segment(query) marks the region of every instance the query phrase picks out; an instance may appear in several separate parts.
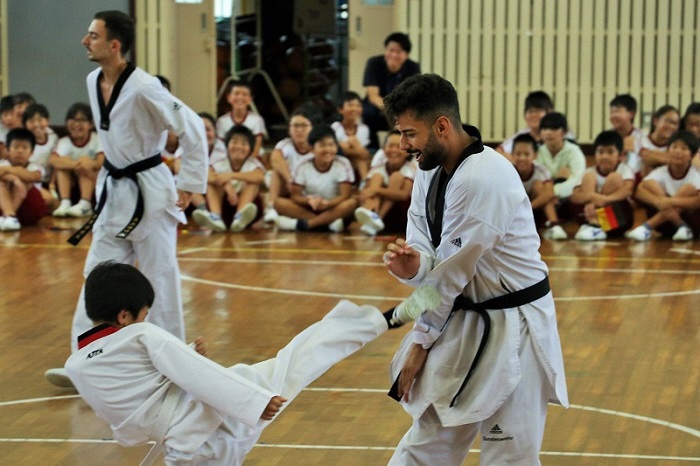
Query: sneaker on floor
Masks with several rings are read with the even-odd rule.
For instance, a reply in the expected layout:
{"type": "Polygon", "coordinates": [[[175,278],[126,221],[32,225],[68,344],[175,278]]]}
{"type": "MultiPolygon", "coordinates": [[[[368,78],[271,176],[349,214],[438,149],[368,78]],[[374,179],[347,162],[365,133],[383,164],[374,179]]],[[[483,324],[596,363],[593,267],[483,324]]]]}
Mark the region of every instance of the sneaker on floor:
{"type": "Polygon", "coordinates": [[[643,224],[626,233],[626,238],[641,242],[647,241],[651,239],[652,233],[650,228],[643,224]]]}
{"type": "Polygon", "coordinates": [[[369,236],[375,236],[379,232],[373,228],[369,225],[362,225],[360,229],[361,232],[364,233],[369,236]]]}
{"type": "Polygon", "coordinates": [[[338,233],[343,232],[345,227],[344,222],[342,218],[340,218],[335,220],[328,225],[328,229],[332,232],[338,233]]]}
{"type": "Polygon", "coordinates": [[[193,220],[200,226],[208,228],[216,232],[222,232],[226,230],[226,227],[223,221],[219,215],[210,212],[206,210],[198,209],[192,213],[193,220]]]}
{"type": "Polygon", "coordinates": [[[686,225],[681,225],[674,234],[672,238],[673,241],[689,241],[693,239],[693,233],[691,229],[686,225]]]}
{"type": "Polygon", "coordinates": [[[52,212],[52,216],[57,217],[67,217],[68,215],[68,210],[71,206],[70,203],[63,203],[63,202],[52,212]]]}
{"type": "Polygon", "coordinates": [[[55,369],[50,369],[45,372],[45,378],[52,384],[59,387],[66,388],[74,388],[74,385],[68,376],[66,370],[63,368],[53,368],[55,369]]]}
{"type": "Polygon", "coordinates": [[[568,240],[568,235],[560,225],[554,225],[546,231],[544,235],[545,239],[552,240],[568,240]]]}
{"type": "Polygon", "coordinates": [[[69,207],[66,211],[66,215],[72,217],[80,218],[81,217],[86,217],[92,215],[93,211],[90,205],[83,204],[79,203],[69,207]]]}
{"type": "Polygon", "coordinates": [[[375,212],[369,209],[363,207],[359,207],[354,211],[354,215],[357,221],[364,225],[370,225],[374,230],[379,231],[383,230],[385,226],[380,216],[375,212]]]}
{"type": "Polygon", "coordinates": [[[295,231],[297,224],[297,219],[279,215],[275,222],[276,226],[277,224],[278,229],[288,231],[295,231]]]}
{"type": "Polygon", "coordinates": [[[8,216],[9,217],[3,217],[0,226],[0,230],[5,231],[15,231],[20,230],[21,226],[20,223],[16,217],[12,217],[8,216]]]}
{"type": "Polygon", "coordinates": [[[272,207],[271,206],[267,208],[266,207],[264,214],[263,220],[267,223],[274,223],[279,216],[278,212],[272,207]]]}
{"type": "Polygon", "coordinates": [[[258,209],[255,204],[249,203],[239,212],[235,214],[233,221],[229,229],[233,232],[241,232],[254,220],[258,213],[258,209]]]}
{"type": "Polygon", "coordinates": [[[579,229],[575,235],[575,239],[579,241],[594,241],[603,240],[607,239],[607,234],[599,227],[592,225],[587,224],[583,224],[579,229]]]}

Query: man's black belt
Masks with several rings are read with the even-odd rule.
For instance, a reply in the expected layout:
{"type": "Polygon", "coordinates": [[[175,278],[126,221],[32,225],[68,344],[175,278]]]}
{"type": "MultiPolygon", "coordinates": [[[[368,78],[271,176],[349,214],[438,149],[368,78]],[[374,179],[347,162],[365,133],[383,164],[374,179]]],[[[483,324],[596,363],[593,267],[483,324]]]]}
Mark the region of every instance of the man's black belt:
{"type": "Polygon", "coordinates": [[[136,175],[139,173],[157,166],[163,162],[160,153],[153,156],[122,168],[116,168],[109,160],[105,159],[104,166],[108,173],[105,179],[101,195],[97,207],[92,215],[85,224],[68,239],[69,243],[75,246],[90,232],[99,215],[104,207],[107,197],[107,178],[111,177],[115,179],[127,178],[133,181],[137,186],[138,195],[135,210],[129,222],[116,236],[117,238],[124,239],[133,231],[142,219],[144,212],[144,204],[142,192],[136,175]]]}
{"type": "MultiPolygon", "coordinates": [[[[451,313],[461,310],[466,311],[473,311],[479,314],[484,322],[484,329],[480,343],[471,365],[463,382],[457,392],[451,400],[450,407],[454,406],[458,397],[462,392],[466,386],[476,368],[488,341],[490,333],[490,317],[487,311],[492,310],[507,309],[519,307],[537,300],[546,295],[551,291],[547,275],[541,281],[527,288],[488,300],[481,303],[475,303],[465,296],[461,294],[455,299],[451,313]]],[[[398,394],[398,383],[399,377],[397,377],[389,392],[389,396],[400,402],[398,394]]]]}

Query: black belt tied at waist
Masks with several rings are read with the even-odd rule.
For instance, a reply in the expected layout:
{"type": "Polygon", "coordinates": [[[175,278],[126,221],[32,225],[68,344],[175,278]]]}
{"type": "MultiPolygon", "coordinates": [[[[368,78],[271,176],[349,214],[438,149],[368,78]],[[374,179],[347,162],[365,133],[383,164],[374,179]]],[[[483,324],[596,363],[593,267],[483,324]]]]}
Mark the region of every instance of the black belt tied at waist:
{"type": "Polygon", "coordinates": [[[117,238],[124,239],[133,231],[142,219],[144,212],[144,204],[142,192],[136,175],[139,173],[155,167],[162,163],[162,159],[160,153],[122,168],[117,168],[105,158],[104,162],[104,166],[108,173],[105,179],[101,195],[96,210],[86,223],[68,239],[69,243],[75,246],[83,239],[92,228],[99,215],[104,207],[107,197],[107,180],[110,176],[115,179],[127,178],[136,183],[138,194],[136,206],[133,215],[128,223],[116,236],[117,238]]]}
{"type": "MultiPolygon", "coordinates": [[[[462,392],[466,386],[476,368],[488,341],[490,333],[490,317],[487,310],[499,310],[519,307],[537,300],[546,295],[551,291],[547,275],[541,281],[529,287],[505,295],[490,299],[481,303],[475,303],[465,296],[460,294],[455,300],[452,309],[452,313],[460,310],[465,311],[474,311],[484,320],[484,329],[481,340],[474,358],[465,378],[457,392],[451,400],[450,407],[454,406],[458,397],[462,392]]],[[[389,392],[389,396],[399,401],[398,390],[398,382],[399,378],[397,377],[389,392]]]]}

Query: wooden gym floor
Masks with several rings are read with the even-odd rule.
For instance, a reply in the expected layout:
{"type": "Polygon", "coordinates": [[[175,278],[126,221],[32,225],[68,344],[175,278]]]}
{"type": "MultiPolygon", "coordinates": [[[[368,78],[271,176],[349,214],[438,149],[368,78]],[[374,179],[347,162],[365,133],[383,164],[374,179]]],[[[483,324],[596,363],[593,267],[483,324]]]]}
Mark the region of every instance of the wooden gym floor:
{"type": "MultiPolygon", "coordinates": [[[[700,462],[700,314],[700,243],[674,243],[658,240],[642,245],[623,240],[586,244],[543,241],[541,252],[551,271],[572,408],[550,407],[541,458],[544,465],[681,466],[700,462]]],[[[223,364],[252,363],[270,357],[297,333],[324,315],[341,297],[387,309],[409,294],[410,289],[397,283],[380,265],[387,238],[360,237],[355,225],[345,234],[279,233],[271,230],[215,235],[189,230],[179,236],[178,252],[182,276],[188,340],[202,334],[208,339],[211,359],[223,364]]],[[[69,354],[70,323],[82,280],[81,273],[90,237],[75,249],[66,243],[70,228],[78,227],[80,221],[44,219],[40,225],[14,233],[0,233],[0,421],[0,465],[137,465],[150,447],[124,448],[112,442],[110,432],[73,391],[54,388],[42,377],[45,369],[61,366],[69,354]]],[[[298,398],[264,433],[258,446],[249,454],[246,465],[385,465],[411,420],[398,404],[387,398],[388,364],[407,327],[387,333],[325,374],[298,398]]],[[[478,440],[465,464],[478,465],[478,440]]]]}

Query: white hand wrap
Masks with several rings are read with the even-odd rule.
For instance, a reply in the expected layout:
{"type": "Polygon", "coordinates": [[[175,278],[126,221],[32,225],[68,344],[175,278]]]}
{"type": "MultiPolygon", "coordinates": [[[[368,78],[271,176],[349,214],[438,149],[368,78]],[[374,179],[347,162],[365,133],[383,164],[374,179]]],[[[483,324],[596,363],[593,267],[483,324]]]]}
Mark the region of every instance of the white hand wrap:
{"type": "Polygon", "coordinates": [[[413,293],[395,308],[391,322],[393,324],[402,324],[415,319],[425,312],[430,312],[436,310],[439,305],[441,300],[438,291],[433,287],[429,285],[422,285],[416,289],[413,293]]]}

